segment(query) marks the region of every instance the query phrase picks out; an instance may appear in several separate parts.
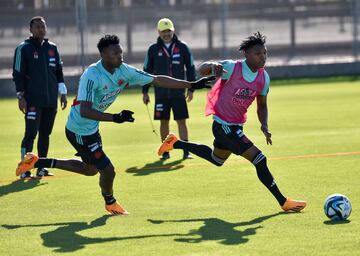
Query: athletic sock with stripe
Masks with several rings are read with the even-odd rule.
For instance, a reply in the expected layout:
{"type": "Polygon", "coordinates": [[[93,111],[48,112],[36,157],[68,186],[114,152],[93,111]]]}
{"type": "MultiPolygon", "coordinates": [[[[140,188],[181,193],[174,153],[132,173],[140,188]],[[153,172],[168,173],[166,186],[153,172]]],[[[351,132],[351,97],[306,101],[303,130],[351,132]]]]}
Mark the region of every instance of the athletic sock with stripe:
{"type": "Polygon", "coordinates": [[[259,152],[254,158],[252,162],[256,168],[258,178],[268,189],[274,196],[277,200],[281,206],[286,202],[286,199],[279,190],[278,186],[277,186],[275,181],[267,166],[267,161],[266,157],[261,153],[263,152],[259,152]]]}

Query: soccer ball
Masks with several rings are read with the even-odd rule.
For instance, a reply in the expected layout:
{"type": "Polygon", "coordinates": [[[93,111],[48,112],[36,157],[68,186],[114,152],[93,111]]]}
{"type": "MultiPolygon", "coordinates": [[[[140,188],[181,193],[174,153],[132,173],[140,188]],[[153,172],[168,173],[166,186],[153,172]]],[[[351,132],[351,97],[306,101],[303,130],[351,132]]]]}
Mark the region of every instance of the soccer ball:
{"type": "Polygon", "coordinates": [[[349,199],[344,195],[340,194],[332,194],[326,198],[324,205],[324,211],[327,217],[330,219],[334,221],[345,220],[350,216],[352,209],[351,203],[349,199]]]}

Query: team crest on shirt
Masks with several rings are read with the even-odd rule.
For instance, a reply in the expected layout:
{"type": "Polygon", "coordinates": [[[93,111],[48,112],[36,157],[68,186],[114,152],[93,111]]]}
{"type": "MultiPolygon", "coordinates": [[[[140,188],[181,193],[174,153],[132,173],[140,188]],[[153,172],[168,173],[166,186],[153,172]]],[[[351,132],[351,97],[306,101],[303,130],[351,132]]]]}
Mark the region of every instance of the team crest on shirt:
{"type": "Polygon", "coordinates": [[[55,56],[55,51],[53,49],[49,49],[48,51],[48,55],[51,57],[55,56]]]}
{"type": "Polygon", "coordinates": [[[174,47],[173,52],[173,54],[179,53],[180,49],[178,47],[174,47]]]}
{"type": "Polygon", "coordinates": [[[33,57],[34,59],[38,59],[38,52],[34,51],[33,53],[33,57]]]}
{"type": "Polygon", "coordinates": [[[158,52],[158,56],[162,56],[163,54],[162,50],[159,50],[158,52]]]}
{"type": "Polygon", "coordinates": [[[117,81],[117,83],[120,87],[122,85],[124,81],[120,79],[120,80],[117,81]]]}

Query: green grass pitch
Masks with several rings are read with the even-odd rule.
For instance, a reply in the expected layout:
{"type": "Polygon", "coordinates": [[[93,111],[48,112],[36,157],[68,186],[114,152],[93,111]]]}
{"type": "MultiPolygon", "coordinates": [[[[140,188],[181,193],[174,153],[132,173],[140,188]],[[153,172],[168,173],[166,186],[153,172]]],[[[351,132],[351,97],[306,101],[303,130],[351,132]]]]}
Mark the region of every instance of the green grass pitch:
{"type": "MultiPolygon", "coordinates": [[[[120,124],[104,123],[100,126],[105,151],[116,166],[115,195],[131,214],[127,217],[110,217],[106,214],[98,185],[98,176],[86,177],[55,169],[56,177],[41,180],[21,181],[15,179],[15,168],[20,152],[20,144],[24,131],[23,116],[17,108],[17,100],[0,100],[0,127],[0,255],[164,255],[168,256],[267,255],[360,255],[360,81],[329,82],[272,86],[268,99],[269,111],[269,126],[273,136],[273,146],[267,146],[257,121],[255,104],[251,108],[245,132],[267,156],[269,167],[283,193],[287,196],[308,201],[308,207],[301,214],[283,214],[272,196],[258,180],[254,167],[239,157],[232,155],[222,168],[218,168],[197,157],[192,160],[181,161],[182,151],[173,151],[169,160],[160,163],[156,154],[160,139],[153,134],[148,115],[139,92],[127,90],[108,111],[115,112],[125,108],[135,111],[135,123],[120,124]],[[326,197],[333,193],[343,193],[352,200],[353,211],[348,221],[337,223],[329,222],[323,212],[323,203],[326,197]]],[[[191,141],[212,145],[211,119],[203,114],[206,91],[198,91],[189,106],[191,117],[188,122],[191,141]]],[[[63,131],[69,109],[59,110],[51,140],[49,156],[61,158],[72,158],[75,152],[65,138],[63,131]]],[[[177,133],[177,126],[171,121],[171,130],[177,133]]],[[[154,97],[149,108],[152,112],[154,97]]]]}

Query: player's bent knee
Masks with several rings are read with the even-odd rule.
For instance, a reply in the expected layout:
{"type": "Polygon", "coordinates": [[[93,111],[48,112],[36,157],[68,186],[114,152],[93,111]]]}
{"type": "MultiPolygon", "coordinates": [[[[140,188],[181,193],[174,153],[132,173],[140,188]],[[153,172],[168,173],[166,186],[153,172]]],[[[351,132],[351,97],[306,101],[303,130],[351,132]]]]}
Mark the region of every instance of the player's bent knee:
{"type": "Polygon", "coordinates": [[[221,158],[215,155],[213,151],[211,154],[211,158],[213,159],[212,163],[215,165],[219,167],[223,165],[226,159],[221,158]]]}
{"type": "Polygon", "coordinates": [[[113,165],[111,163],[107,166],[101,171],[101,175],[102,175],[109,179],[114,179],[116,175],[115,169],[113,165]]]}

